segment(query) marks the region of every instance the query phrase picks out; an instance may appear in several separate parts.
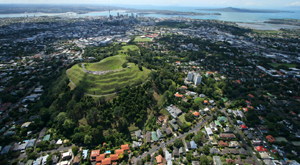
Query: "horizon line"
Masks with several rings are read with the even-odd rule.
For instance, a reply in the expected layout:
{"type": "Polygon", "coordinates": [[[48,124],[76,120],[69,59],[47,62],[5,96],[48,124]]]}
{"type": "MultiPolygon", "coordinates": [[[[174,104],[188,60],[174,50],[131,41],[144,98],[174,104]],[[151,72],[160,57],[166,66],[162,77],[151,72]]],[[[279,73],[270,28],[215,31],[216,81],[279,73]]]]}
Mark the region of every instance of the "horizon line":
{"type": "Polygon", "coordinates": [[[227,8],[231,7],[234,8],[253,9],[271,9],[288,8],[299,8],[300,10],[300,6],[293,6],[269,7],[257,7],[251,6],[253,7],[237,6],[217,6],[219,7],[213,6],[194,6],[176,5],[161,5],[141,4],[110,4],[92,3],[72,3],[74,4],[66,3],[0,3],[0,4],[5,5],[93,5],[112,6],[116,7],[129,6],[143,6],[152,7],[150,6],[157,7],[187,7],[200,8],[198,9],[205,8],[218,9],[223,8],[227,8]]]}

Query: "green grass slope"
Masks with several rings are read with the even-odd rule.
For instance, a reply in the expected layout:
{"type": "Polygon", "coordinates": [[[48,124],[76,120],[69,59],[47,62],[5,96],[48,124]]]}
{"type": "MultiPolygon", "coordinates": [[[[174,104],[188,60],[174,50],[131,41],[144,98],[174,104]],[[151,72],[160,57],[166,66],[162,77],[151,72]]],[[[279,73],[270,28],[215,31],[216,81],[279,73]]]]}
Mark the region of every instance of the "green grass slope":
{"type": "Polygon", "coordinates": [[[125,87],[125,86],[129,86],[138,85],[147,80],[148,76],[149,76],[150,70],[143,67],[143,71],[140,71],[137,65],[132,64],[134,63],[129,63],[130,68],[125,68],[121,70],[115,72],[111,72],[103,75],[97,75],[89,74],[84,72],[81,66],[81,64],[74,65],[73,67],[69,69],[68,74],[69,79],[74,82],[77,86],[81,86],[85,91],[87,93],[95,95],[102,95],[111,93],[115,92],[115,88],[121,89],[125,87]]]}
{"type": "Polygon", "coordinates": [[[113,56],[106,58],[100,62],[94,63],[86,63],[85,65],[85,69],[91,71],[102,71],[113,70],[122,69],[122,64],[126,61],[125,57],[127,56],[123,55],[115,55],[117,56],[113,56]]]}

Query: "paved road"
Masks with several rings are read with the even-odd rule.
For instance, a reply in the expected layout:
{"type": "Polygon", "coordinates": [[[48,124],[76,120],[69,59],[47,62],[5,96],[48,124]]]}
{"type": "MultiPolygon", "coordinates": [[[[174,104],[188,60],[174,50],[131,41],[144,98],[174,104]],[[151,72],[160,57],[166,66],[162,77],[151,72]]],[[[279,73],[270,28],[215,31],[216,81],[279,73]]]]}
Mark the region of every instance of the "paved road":
{"type": "Polygon", "coordinates": [[[150,149],[149,151],[144,153],[138,157],[134,159],[134,163],[135,165],[137,161],[141,159],[146,157],[149,154],[153,154],[157,151],[158,151],[160,147],[163,148],[167,145],[174,143],[174,142],[176,139],[185,137],[186,135],[193,132],[196,132],[200,129],[198,128],[202,128],[207,122],[208,121],[213,118],[212,117],[212,116],[217,113],[215,113],[203,120],[190,130],[187,132],[176,137],[174,137],[168,141],[164,143],[160,143],[160,145],[158,146],[156,146],[150,149]]]}

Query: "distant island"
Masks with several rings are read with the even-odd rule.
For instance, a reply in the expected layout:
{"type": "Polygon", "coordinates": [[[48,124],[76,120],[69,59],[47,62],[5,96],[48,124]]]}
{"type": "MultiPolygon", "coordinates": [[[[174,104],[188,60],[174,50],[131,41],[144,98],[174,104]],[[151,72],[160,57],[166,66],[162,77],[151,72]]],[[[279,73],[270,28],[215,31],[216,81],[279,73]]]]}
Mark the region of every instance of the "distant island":
{"type": "Polygon", "coordinates": [[[137,13],[139,15],[157,14],[166,15],[189,15],[193,16],[193,15],[197,16],[202,15],[222,15],[219,13],[205,13],[189,12],[181,12],[177,11],[163,10],[145,10],[131,9],[133,10],[128,10],[125,12],[132,13],[137,13]]]}
{"type": "Polygon", "coordinates": [[[91,12],[98,12],[110,10],[124,10],[128,8],[125,8],[117,7],[98,5],[75,5],[77,4],[71,5],[64,5],[44,4],[1,4],[0,7],[0,14],[14,14],[33,13],[62,13],[73,12],[79,14],[83,14],[91,12]]]}
{"type": "Polygon", "coordinates": [[[199,10],[212,11],[227,12],[237,12],[252,13],[293,13],[295,12],[287,11],[276,10],[262,9],[250,9],[238,8],[228,7],[226,8],[210,9],[196,9],[199,10]]]}
{"type": "Polygon", "coordinates": [[[300,26],[300,20],[298,19],[269,19],[269,20],[264,22],[264,23],[277,24],[284,24],[289,25],[300,26]]]}

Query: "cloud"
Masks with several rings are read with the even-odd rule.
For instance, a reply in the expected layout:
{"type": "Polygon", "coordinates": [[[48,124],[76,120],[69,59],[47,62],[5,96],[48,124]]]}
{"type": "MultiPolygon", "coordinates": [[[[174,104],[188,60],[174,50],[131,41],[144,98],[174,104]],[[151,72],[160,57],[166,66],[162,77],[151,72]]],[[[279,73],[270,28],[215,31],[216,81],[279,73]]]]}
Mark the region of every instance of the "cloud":
{"type": "Polygon", "coordinates": [[[249,2],[245,3],[245,6],[263,6],[261,4],[253,2],[249,2]]]}
{"type": "Polygon", "coordinates": [[[226,1],[222,1],[220,2],[213,2],[210,4],[215,5],[221,5],[226,3],[226,1]]]}
{"type": "Polygon", "coordinates": [[[296,1],[298,2],[294,2],[286,5],[287,6],[300,6],[300,1],[296,1]]]}

